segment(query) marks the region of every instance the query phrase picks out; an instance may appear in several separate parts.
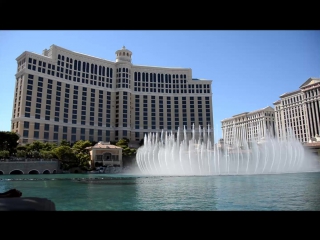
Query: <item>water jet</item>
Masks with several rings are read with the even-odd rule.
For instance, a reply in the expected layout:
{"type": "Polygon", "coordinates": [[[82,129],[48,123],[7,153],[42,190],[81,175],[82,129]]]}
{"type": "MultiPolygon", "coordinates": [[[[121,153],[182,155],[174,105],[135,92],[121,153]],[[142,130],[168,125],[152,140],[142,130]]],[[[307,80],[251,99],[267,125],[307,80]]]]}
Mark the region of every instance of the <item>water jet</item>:
{"type": "Polygon", "coordinates": [[[232,143],[222,147],[217,144],[211,144],[210,137],[211,132],[209,126],[207,130],[199,126],[199,134],[197,140],[195,136],[195,128],[193,124],[191,138],[188,139],[185,126],[182,133],[178,129],[177,133],[161,131],[161,133],[149,133],[144,136],[144,145],[138,149],[136,157],[137,164],[141,172],[148,175],[173,175],[177,176],[198,175],[232,175],[255,174],[274,174],[304,172],[316,172],[320,171],[320,164],[316,156],[310,153],[295,137],[292,130],[288,128],[286,136],[278,137],[274,137],[266,131],[263,139],[261,136],[262,129],[258,129],[258,140],[247,140],[243,134],[241,138],[234,138],[232,143]]]}

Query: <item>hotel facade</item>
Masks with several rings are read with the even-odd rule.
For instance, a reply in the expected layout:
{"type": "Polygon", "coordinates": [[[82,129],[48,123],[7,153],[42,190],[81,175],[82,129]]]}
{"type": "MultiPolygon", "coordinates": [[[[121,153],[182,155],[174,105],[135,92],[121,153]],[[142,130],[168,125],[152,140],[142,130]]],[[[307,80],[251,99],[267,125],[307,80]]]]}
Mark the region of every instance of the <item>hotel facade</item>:
{"type": "Polygon", "coordinates": [[[262,109],[250,112],[246,112],[239,114],[233,116],[233,117],[222,120],[221,123],[223,142],[225,146],[236,144],[240,140],[248,142],[254,141],[257,142],[261,141],[269,135],[270,137],[275,135],[274,109],[269,106],[262,109]]]}
{"type": "Polygon", "coordinates": [[[316,137],[320,135],[320,78],[310,78],[300,86],[298,90],[282,94],[279,100],[273,103],[275,108],[276,133],[279,138],[285,138],[288,134],[289,128],[293,132],[296,138],[302,143],[313,141],[316,137]]]}
{"type": "Polygon", "coordinates": [[[43,51],[42,55],[26,51],[17,58],[17,69],[13,103],[13,110],[11,124],[11,130],[20,135],[19,143],[30,143],[36,140],[51,142],[59,142],[64,139],[72,143],[79,140],[101,141],[108,142],[127,138],[132,142],[138,143],[146,133],[153,132],[169,131],[176,132],[186,127],[188,136],[192,134],[192,126],[210,127],[213,141],[213,121],[211,80],[194,79],[190,68],[173,68],[133,65],[131,61],[132,52],[124,47],[115,52],[117,58],[115,62],[71,51],[57,46],[53,45],[43,51]]]}

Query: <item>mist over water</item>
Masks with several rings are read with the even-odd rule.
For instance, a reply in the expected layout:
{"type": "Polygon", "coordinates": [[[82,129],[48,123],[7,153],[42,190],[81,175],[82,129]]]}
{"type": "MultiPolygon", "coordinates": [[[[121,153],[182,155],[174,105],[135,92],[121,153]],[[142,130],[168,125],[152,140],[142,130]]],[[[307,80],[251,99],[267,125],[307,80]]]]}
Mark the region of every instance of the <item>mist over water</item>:
{"type": "Polygon", "coordinates": [[[140,170],[143,174],[154,175],[174,175],[178,176],[187,175],[238,175],[296,173],[299,172],[316,172],[320,171],[320,163],[316,155],[312,153],[301,144],[295,137],[292,131],[289,129],[285,138],[275,138],[266,132],[264,138],[260,138],[262,129],[258,129],[258,133],[260,141],[254,141],[248,142],[244,137],[233,140],[233,145],[221,148],[218,144],[211,144],[210,130],[199,127],[198,139],[195,138],[195,129],[193,125],[191,140],[187,138],[187,132],[184,127],[182,134],[178,131],[176,136],[173,132],[150,133],[144,136],[144,145],[138,149],[136,157],[137,164],[140,170]]]}

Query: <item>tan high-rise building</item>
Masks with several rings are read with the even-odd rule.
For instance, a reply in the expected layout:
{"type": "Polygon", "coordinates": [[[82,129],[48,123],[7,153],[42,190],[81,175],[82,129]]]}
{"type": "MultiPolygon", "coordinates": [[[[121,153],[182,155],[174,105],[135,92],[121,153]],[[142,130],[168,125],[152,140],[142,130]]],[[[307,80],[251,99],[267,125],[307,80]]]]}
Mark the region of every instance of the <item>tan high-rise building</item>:
{"type": "Polygon", "coordinates": [[[116,58],[115,62],[79,53],[52,45],[49,50],[45,49],[42,55],[26,51],[16,59],[18,64],[13,105],[12,125],[11,130],[19,134],[21,143],[29,143],[35,140],[57,142],[64,139],[72,143],[78,140],[103,141],[116,141],[122,138],[127,138],[132,142],[138,142],[143,138],[145,133],[167,131],[176,132],[179,126],[181,131],[185,125],[190,136],[192,133],[192,125],[205,127],[210,126],[213,140],[213,121],[211,80],[193,79],[191,68],[173,68],[133,65],[131,61],[132,52],[124,47],[116,52],[116,58]]]}
{"type": "Polygon", "coordinates": [[[268,133],[270,136],[274,136],[275,132],[274,115],[274,109],[269,106],[268,107],[250,112],[246,112],[239,114],[233,116],[233,117],[222,120],[221,123],[224,145],[231,145],[235,144],[239,140],[249,142],[253,141],[257,142],[261,141],[265,138],[268,133]]]}
{"type": "Polygon", "coordinates": [[[308,142],[313,138],[320,134],[320,78],[310,78],[302,84],[298,90],[286,93],[281,95],[279,100],[273,103],[275,108],[276,133],[279,138],[286,138],[288,135],[289,128],[295,136],[301,143],[308,142]]]}

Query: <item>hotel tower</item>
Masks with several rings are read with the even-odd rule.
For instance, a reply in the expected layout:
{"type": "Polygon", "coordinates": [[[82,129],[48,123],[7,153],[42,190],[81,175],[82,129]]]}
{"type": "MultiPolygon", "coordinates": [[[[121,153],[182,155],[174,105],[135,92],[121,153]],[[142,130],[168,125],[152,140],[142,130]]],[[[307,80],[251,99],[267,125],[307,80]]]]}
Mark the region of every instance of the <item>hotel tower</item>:
{"type": "Polygon", "coordinates": [[[298,90],[282,94],[279,100],[273,103],[275,107],[275,111],[276,131],[278,137],[282,139],[285,138],[288,134],[289,129],[301,143],[305,143],[311,141],[320,135],[320,78],[314,78],[312,77],[307,80],[300,86],[298,90]]]}
{"type": "Polygon", "coordinates": [[[224,144],[229,145],[235,144],[238,140],[242,140],[248,142],[254,141],[255,142],[259,142],[269,136],[274,137],[275,133],[275,124],[274,109],[268,105],[267,107],[257,110],[250,112],[246,112],[239,114],[233,116],[233,117],[225,119],[221,121],[221,125],[224,143],[224,144]]]}
{"type": "Polygon", "coordinates": [[[124,47],[115,52],[117,58],[115,62],[71,51],[52,44],[49,50],[44,49],[42,55],[26,51],[17,58],[17,69],[13,103],[13,108],[11,130],[20,135],[20,143],[30,143],[36,140],[51,142],[59,142],[64,139],[72,143],[79,140],[102,141],[117,141],[123,138],[128,138],[131,143],[138,143],[146,133],[152,132],[171,131],[176,134],[178,126],[181,132],[185,125],[189,137],[192,132],[192,126],[210,128],[213,143],[213,121],[211,80],[194,79],[190,68],[175,68],[132,65],[132,52],[124,47]]]}

